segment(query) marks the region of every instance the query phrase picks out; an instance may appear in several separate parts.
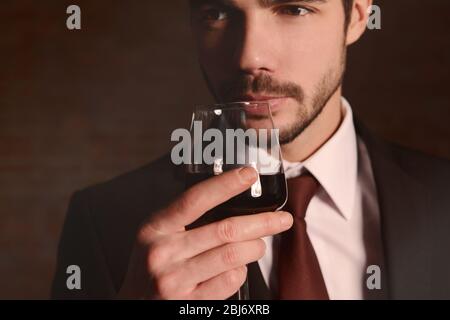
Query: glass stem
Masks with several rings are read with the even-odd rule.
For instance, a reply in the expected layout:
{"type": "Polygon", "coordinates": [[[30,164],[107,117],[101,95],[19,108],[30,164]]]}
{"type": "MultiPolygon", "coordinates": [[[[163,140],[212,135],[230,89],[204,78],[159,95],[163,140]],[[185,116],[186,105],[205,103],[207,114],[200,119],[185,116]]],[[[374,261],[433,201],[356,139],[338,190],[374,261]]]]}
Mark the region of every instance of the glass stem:
{"type": "Polygon", "coordinates": [[[241,287],[238,292],[238,300],[248,300],[250,299],[249,295],[249,291],[248,276],[247,276],[244,283],[241,287]]]}

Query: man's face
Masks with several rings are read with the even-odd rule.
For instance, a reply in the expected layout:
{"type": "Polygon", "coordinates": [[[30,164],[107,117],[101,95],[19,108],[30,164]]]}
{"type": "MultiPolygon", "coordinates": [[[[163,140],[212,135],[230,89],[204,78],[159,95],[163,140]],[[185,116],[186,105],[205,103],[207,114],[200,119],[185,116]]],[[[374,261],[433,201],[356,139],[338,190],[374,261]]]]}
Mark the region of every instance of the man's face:
{"type": "Polygon", "coordinates": [[[191,0],[193,32],[197,42],[200,63],[211,92],[219,102],[259,100],[268,100],[271,105],[275,124],[280,130],[280,139],[282,143],[288,143],[295,139],[318,115],[330,98],[340,86],[345,66],[345,15],[341,0],[314,0],[294,1],[272,0],[191,0]]]}

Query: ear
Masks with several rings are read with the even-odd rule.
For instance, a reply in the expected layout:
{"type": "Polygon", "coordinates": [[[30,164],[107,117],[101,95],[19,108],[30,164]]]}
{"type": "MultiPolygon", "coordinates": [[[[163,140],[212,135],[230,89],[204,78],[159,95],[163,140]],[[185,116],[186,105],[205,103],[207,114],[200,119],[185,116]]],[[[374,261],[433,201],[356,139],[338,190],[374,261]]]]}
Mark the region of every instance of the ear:
{"type": "Polygon", "coordinates": [[[370,13],[369,8],[372,4],[374,0],[354,0],[353,6],[352,6],[350,22],[348,27],[346,39],[346,45],[348,46],[354,43],[362,36],[366,29],[369,16],[370,13]]]}

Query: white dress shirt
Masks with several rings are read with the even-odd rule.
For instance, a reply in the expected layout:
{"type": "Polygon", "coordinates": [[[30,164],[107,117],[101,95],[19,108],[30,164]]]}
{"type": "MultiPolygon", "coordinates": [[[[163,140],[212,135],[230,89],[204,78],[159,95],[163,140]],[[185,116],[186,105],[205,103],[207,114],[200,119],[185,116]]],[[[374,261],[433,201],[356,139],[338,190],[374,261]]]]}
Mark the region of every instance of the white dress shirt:
{"type": "MultiPolygon", "coordinates": [[[[321,187],[310,203],[306,213],[307,231],[317,256],[330,299],[363,299],[370,296],[366,286],[367,274],[367,266],[372,265],[382,265],[382,254],[379,211],[375,184],[368,152],[362,140],[357,137],[353,121],[352,109],[346,100],[342,97],[343,120],[337,131],[322,147],[306,160],[301,163],[295,163],[283,162],[287,179],[299,176],[306,168],[319,182],[321,187]]],[[[262,274],[270,290],[277,291],[277,284],[276,263],[279,240],[279,236],[263,238],[267,246],[266,255],[258,261],[262,274]]]]}

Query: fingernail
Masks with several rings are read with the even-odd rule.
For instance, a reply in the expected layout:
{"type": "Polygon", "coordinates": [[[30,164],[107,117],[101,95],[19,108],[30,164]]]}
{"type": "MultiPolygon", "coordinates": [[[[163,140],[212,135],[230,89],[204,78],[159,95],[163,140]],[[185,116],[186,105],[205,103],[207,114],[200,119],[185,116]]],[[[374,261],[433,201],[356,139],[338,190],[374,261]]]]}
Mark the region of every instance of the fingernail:
{"type": "Polygon", "coordinates": [[[239,170],[239,175],[244,183],[249,183],[255,181],[257,178],[257,174],[256,170],[251,167],[246,167],[239,170]]]}
{"type": "Polygon", "coordinates": [[[280,218],[282,227],[286,228],[290,228],[292,226],[293,222],[293,217],[290,213],[286,212],[281,212],[280,214],[280,218]]]}

